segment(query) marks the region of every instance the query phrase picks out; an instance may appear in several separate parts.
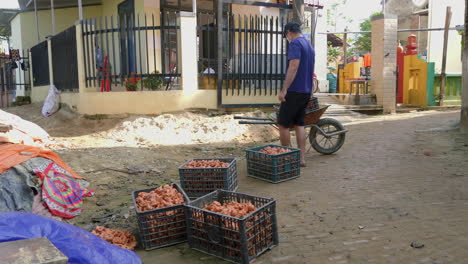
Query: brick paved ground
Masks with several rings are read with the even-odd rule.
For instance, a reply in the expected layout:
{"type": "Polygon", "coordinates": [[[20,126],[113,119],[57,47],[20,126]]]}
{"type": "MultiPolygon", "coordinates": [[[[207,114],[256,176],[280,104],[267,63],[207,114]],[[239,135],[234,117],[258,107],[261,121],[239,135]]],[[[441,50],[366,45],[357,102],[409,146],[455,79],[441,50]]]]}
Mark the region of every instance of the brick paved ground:
{"type": "MultiPolygon", "coordinates": [[[[240,191],[257,195],[276,198],[280,233],[280,245],[260,257],[255,263],[468,263],[468,137],[452,132],[438,132],[418,131],[452,124],[459,116],[459,112],[425,112],[372,118],[350,124],[345,145],[336,155],[323,156],[311,151],[307,157],[308,165],[299,179],[275,185],[245,177],[245,163],[240,161],[240,191]],[[424,244],[424,248],[416,249],[409,245],[414,241],[424,244]]],[[[191,250],[185,244],[148,252],[138,251],[145,263],[225,263],[214,258],[191,250]]]]}

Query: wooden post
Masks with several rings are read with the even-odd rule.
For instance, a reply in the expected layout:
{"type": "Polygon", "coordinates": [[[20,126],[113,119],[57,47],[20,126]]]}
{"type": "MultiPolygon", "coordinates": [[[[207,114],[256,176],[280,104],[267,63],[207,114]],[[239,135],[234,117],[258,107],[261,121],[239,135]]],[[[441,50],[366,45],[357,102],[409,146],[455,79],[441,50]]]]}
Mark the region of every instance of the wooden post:
{"type": "Polygon", "coordinates": [[[452,14],[450,5],[449,7],[448,5],[446,12],[446,16],[444,32],[444,38],[443,55],[442,60],[441,79],[440,86],[439,105],[443,107],[443,102],[445,90],[446,80],[446,66],[447,54],[448,36],[450,23],[452,14]]]}
{"type": "MultiPolygon", "coordinates": [[[[344,33],[343,42],[343,52],[344,60],[343,65],[346,66],[347,62],[347,33],[344,33]]],[[[345,32],[347,32],[347,29],[345,29],[345,32]]]]}
{"type": "Polygon", "coordinates": [[[301,25],[303,24],[304,20],[304,0],[297,0],[293,1],[293,21],[298,23],[301,25]]]}
{"type": "Polygon", "coordinates": [[[462,63],[463,61],[462,76],[462,103],[461,114],[460,121],[461,119],[460,126],[462,132],[468,132],[468,3],[465,6],[465,24],[464,28],[465,28],[463,35],[463,41],[464,45],[463,50],[463,56],[462,63]]]}

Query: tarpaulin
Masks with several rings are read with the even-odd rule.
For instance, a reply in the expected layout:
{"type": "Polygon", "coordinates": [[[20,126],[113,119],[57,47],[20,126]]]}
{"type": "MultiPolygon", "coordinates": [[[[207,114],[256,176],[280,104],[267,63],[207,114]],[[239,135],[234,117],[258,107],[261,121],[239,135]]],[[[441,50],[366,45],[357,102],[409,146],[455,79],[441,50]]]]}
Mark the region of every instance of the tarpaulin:
{"type": "Polygon", "coordinates": [[[0,144],[0,173],[4,172],[10,168],[34,157],[40,156],[52,160],[59,166],[64,169],[73,177],[77,179],[84,179],[76,173],[57,155],[54,152],[37,147],[30,146],[19,144],[0,144]]]}
{"type": "Polygon", "coordinates": [[[140,264],[141,260],[135,252],[118,247],[78,227],[46,217],[30,213],[12,212],[7,213],[0,213],[0,242],[4,242],[25,239],[45,237],[58,249],[69,258],[69,264],[113,264],[117,263],[122,264],[140,264]]]}

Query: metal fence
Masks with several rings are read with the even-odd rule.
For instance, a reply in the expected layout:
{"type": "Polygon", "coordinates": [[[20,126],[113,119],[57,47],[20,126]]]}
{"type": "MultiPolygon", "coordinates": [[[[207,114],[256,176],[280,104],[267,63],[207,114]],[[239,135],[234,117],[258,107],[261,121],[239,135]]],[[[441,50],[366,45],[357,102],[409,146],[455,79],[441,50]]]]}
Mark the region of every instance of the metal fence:
{"type": "MultiPolygon", "coordinates": [[[[215,18],[215,13],[208,13],[199,12],[197,15],[197,24],[198,46],[198,66],[199,76],[216,76],[215,71],[217,68],[217,28],[215,18]]],[[[208,78],[208,82],[210,82],[211,78],[208,78]]]]}
{"type": "Polygon", "coordinates": [[[53,69],[53,82],[59,91],[78,91],[78,70],[76,40],[76,27],[73,26],[56,35],[51,38],[52,61],[53,69]]]}
{"type": "Polygon", "coordinates": [[[180,28],[176,12],[162,12],[150,14],[125,16],[113,16],[84,20],[81,25],[83,34],[83,48],[85,67],[86,87],[100,87],[104,91],[109,87],[112,91],[115,86],[127,87],[126,83],[135,84],[137,89],[163,90],[174,89],[179,89],[180,68],[178,66],[178,36],[180,28]]]}
{"type": "Polygon", "coordinates": [[[37,86],[50,85],[49,70],[48,47],[47,41],[43,41],[30,49],[31,53],[32,61],[33,85],[37,86]]]}
{"type": "MultiPolygon", "coordinates": [[[[227,64],[223,69],[223,81],[222,85],[225,95],[276,95],[282,87],[285,77],[287,61],[286,53],[287,55],[288,42],[283,36],[283,29],[288,20],[287,16],[242,15],[230,14],[224,22],[223,59],[227,64]]],[[[309,27],[307,22],[302,26],[309,27]]]]}
{"type": "Polygon", "coordinates": [[[257,15],[253,16],[239,15],[230,14],[226,22],[226,39],[227,39],[223,56],[227,57],[229,62],[227,71],[223,72],[223,87],[225,87],[225,94],[238,95],[269,95],[276,94],[283,84],[286,66],[286,58],[287,42],[282,35],[282,29],[287,20],[279,17],[257,15]]]}
{"type": "Polygon", "coordinates": [[[0,55],[0,108],[9,107],[15,99],[17,90],[21,89],[24,90],[26,96],[29,96],[31,86],[30,85],[29,62],[29,50],[23,50],[18,53],[20,57],[19,60],[13,60],[8,56],[0,55]]]}

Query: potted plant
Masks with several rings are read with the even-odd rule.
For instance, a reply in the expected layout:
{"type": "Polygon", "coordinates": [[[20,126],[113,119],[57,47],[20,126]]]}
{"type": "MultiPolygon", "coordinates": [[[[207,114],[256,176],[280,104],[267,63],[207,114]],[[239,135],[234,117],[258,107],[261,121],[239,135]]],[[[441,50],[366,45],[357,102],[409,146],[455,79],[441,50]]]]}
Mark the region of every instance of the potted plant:
{"type": "Polygon", "coordinates": [[[151,74],[154,76],[150,76],[142,80],[143,84],[144,87],[148,89],[153,91],[157,90],[161,88],[163,84],[163,80],[161,77],[157,76],[156,75],[160,73],[159,71],[155,71],[151,74]]]}
{"type": "Polygon", "coordinates": [[[141,78],[135,77],[136,75],[137,74],[132,72],[130,75],[130,77],[125,79],[124,85],[125,85],[127,91],[135,91],[137,90],[140,79],[141,78]]]}

